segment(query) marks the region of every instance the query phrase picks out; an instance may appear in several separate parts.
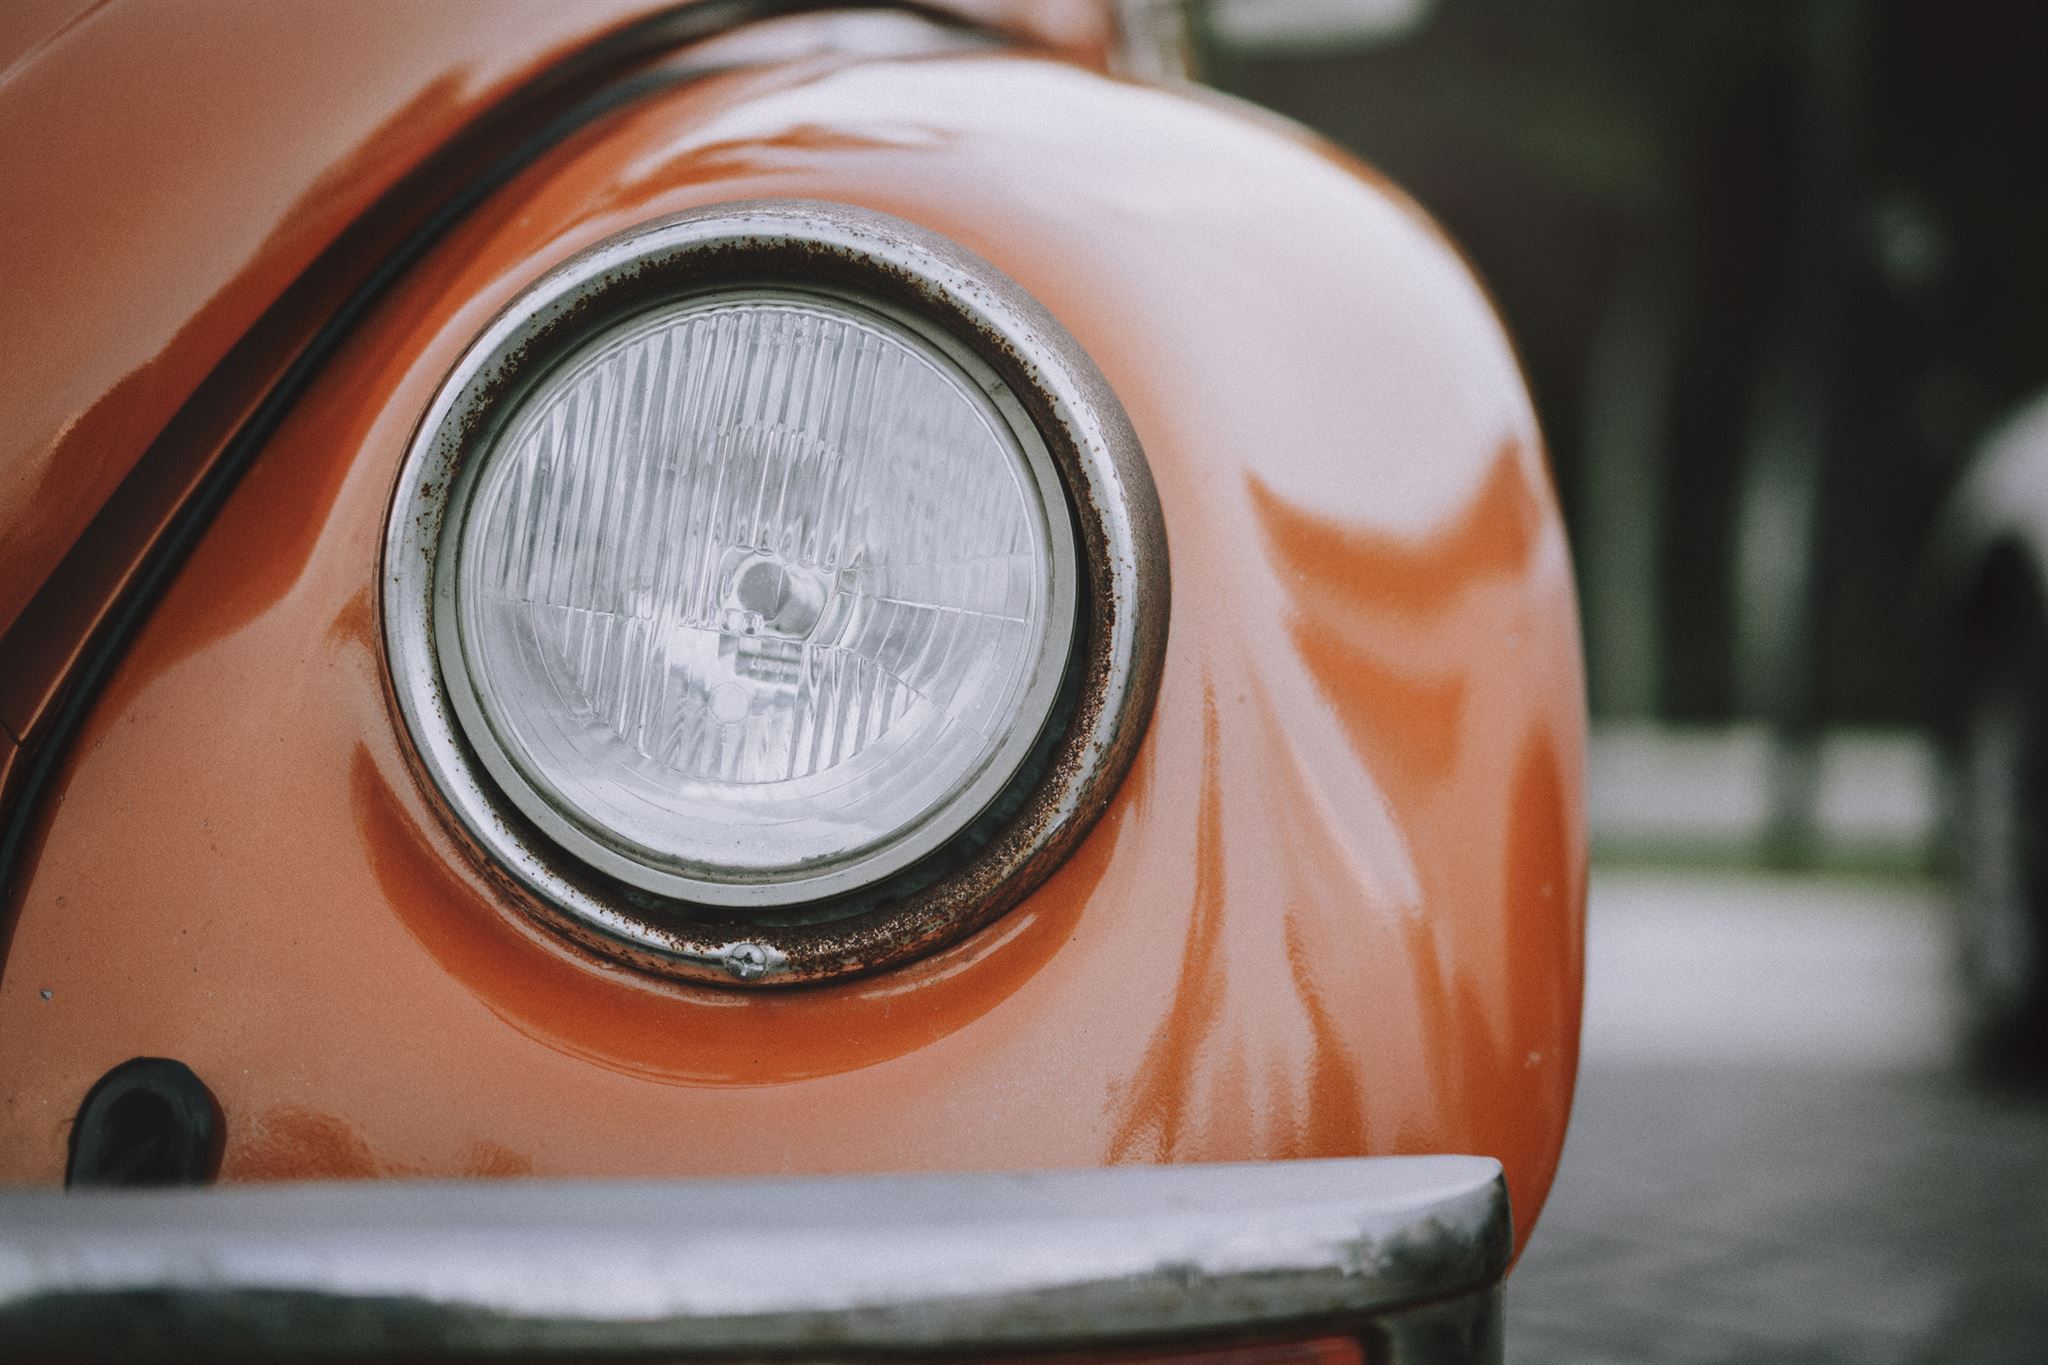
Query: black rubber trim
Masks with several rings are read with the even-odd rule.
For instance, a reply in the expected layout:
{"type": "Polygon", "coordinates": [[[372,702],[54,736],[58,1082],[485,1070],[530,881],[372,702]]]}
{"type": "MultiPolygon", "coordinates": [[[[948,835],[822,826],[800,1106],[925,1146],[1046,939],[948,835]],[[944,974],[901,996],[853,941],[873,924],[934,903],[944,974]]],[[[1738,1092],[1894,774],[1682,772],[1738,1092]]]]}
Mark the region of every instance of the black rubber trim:
{"type": "MultiPolygon", "coordinates": [[[[183,562],[298,398],[360,320],[394,283],[482,201],[580,129],[612,111],[652,93],[716,74],[718,67],[645,71],[614,80],[551,119],[443,201],[403,238],[317,330],[232,437],[175,514],[68,679],[34,750],[21,755],[27,766],[13,794],[0,844],[0,963],[11,941],[10,914],[21,855],[42,805],[44,792],[96,697],[183,562]]],[[[699,0],[696,4],[641,20],[597,41],[571,62],[599,81],[604,72],[655,61],[666,51],[762,20],[830,10],[900,10],[955,29],[972,27],[960,19],[907,0],[699,0]]],[[[516,116],[519,109],[558,93],[565,78],[559,68],[545,73],[482,116],[472,128],[484,129],[516,116]]],[[[415,171],[357,220],[368,221],[413,187],[421,172],[415,171]]],[[[312,267],[316,272],[335,248],[331,246],[312,267]]]]}
{"type": "Polygon", "coordinates": [[[210,1090],[188,1066],[173,1059],[141,1057],[117,1065],[94,1084],[82,1101],[70,1137],[65,1187],[142,1187],[189,1186],[209,1183],[217,1172],[224,1134],[221,1110],[210,1090]]]}

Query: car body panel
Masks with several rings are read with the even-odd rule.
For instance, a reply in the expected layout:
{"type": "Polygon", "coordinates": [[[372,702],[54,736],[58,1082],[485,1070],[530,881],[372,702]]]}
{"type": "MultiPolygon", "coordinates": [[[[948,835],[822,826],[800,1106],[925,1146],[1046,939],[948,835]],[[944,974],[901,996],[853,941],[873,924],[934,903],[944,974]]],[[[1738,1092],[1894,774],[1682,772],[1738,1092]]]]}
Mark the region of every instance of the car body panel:
{"type": "Polygon", "coordinates": [[[228,1120],[223,1179],[404,1175],[660,1176],[1030,1168],[1466,1151],[1502,1161],[1524,1239],[1554,1172],[1573,1089],[1582,967],[1584,707],[1568,554],[1524,385],[1488,301],[1444,238],[1399,193],[1302,133],[1219,100],[1116,82],[1049,58],[959,55],[900,62],[813,60],[701,79],[608,117],[500,191],[384,300],[292,410],[135,642],[74,743],[39,826],[0,992],[0,1178],[57,1179],[72,1108],[101,1071],[138,1053],[182,1058],[214,1088],[228,1120]],[[497,309],[546,268],[625,226],[704,203],[768,197],[838,199],[906,217],[980,252],[1042,301],[1091,353],[1131,414],[1158,483],[1174,560],[1174,614],[1160,701],[1131,776],[1070,862],[1003,919],[921,963],[848,983],[761,995],[657,981],[579,956],[506,905],[413,776],[382,677],[373,582],[395,468],[437,383],[497,309]]]}
{"type": "Polygon", "coordinates": [[[1944,508],[1929,548],[1921,605],[1927,637],[1952,654],[1972,620],[1979,595],[1987,588],[1986,577],[2001,556],[2016,556],[2036,594],[2048,586],[2048,393],[2041,393],[2008,414],[1987,435],[1965,476],[1944,508]]]}
{"type": "MultiPolygon", "coordinates": [[[[287,288],[389,189],[513,92],[634,26],[653,44],[669,31],[793,5],[661,0],[435,0],[352,0],[348,4],[285,6],[266,0],[108,0],[24,6],[0,27],[0,181],[8,185],[0,248],[10,276],[0,296],[0,375],[7,376],[0,440],[0,640],[13,664],[0,679],[0,727],[20,740],[34,728],[114,569],[112,546],[95,546],[86,584],[70,584],[13,639],[8,633],[164,428],[287,288]]],[[[943,0],[924,9],[992,25],[1086,63],[1106,61],[1113,32],[1106,0],[943,0]]],[[[120,512],[132,524],[103,529],[124,546],[145,539],[192,478],[189,469],[151,471],[166,491],[120,512]]],[[[623,42],[605,60],[630,63],[636,50],[623,42]]]]}

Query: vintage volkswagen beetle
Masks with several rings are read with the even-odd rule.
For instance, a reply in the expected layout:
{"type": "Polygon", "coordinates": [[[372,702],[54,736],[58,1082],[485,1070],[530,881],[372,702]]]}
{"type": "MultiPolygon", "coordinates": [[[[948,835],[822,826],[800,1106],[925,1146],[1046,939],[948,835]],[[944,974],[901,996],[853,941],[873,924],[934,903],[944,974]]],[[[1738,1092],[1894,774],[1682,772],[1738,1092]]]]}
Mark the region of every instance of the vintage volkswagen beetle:
{"type": "Polygon", "coordinates": [[[1435,1361],[1498,1357],[1500,1281],[1556,1170],[1576,1067],[1584,880],[1582,685],[1568,554],[1524,385],[1491,307],[1455,252],[1401,194],[1303,131],[1171,81],[1167,7],[990,0],[860,6],[736,0],[274,6],[247,0],[43,0],[0,23],[6,418],[0,436],[0,699],[6,946],[0,1000],[1,1341],[8,1355],[927,1357],[1435,1361]]]}

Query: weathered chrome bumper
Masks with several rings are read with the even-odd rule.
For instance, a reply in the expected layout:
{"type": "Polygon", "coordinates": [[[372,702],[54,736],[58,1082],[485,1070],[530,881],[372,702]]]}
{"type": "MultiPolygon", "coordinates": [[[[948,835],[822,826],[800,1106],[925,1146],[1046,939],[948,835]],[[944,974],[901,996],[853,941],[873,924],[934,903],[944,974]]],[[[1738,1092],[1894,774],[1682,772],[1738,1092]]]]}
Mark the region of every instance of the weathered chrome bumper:
{"type": "Polygon", "coordinates": [[[0,1192],[0,1357],[25,1360],[82,1354],[113,1359],[633,1352],[812,1359],[871,1352],[941,1355],[1341,1332],[1362,1338],[1375,1365],[1500,1359],[1499,1283],[1512,1251],[1508,1199],[1498,1163],[1482,1157],[1430,1156],[1042,1172],[644,1183],[544,1181],[323,1183],[162,1192],[0,1192]]]}

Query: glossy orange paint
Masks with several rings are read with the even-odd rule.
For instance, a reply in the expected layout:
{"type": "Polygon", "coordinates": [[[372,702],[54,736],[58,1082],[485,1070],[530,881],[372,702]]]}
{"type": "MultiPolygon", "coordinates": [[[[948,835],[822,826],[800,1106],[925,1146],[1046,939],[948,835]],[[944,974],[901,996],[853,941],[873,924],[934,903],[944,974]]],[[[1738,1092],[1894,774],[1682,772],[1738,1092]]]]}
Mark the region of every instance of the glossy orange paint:
{"type": "Polygon", "coordinates": [[[39,35],[0,81],[0,173],[8,187],[9,212],[0,216],[0,259],[10,263],[9,287],[0,297],[0,371],[11,379],[0,449],[0,631],[5,629],[179,406],[270,302],[380,192],[525,75],[602,30],[657,8],[656,0],[600,0],[601,15],[585,18],[549,3],[281,7],[261,0],[204,0],[200,9],[126,1],[45,14],[39,35]]]}
{"type": "MultiPolygon", "coordinates": [[[[235,346],[350,224],[461,130],[582,53],[616,71],[659,51],[707,0],[351,0],[348,4],[280,5],[270,0],[18,0],[0,8],[0,259],[9,269],[0,298],[0,677],[0,730],[28,737],[102,606],[200,471],[178,458],[210,443],[201,435],[139,470],[145,454],[235,346]],[[91,528],[91,547],[39,603],[36,597],[91,528]]],[[[1115,35],[1108,0],[920,0],[923,9],[991,27],[1089,64],[1108,61],[1115,35]]],[[[285,328],[252,364],[249,390],[215,401],[226,430],[302,339],[285,328]]]]}
{"type": "Polygon", "coordinates": [[[1215,99],[1124,84],[1047,58],[960,55],[894,62],[818,59],[700,81],[625,110],[549,156],[493,199],[386,299],[304,397],[188,563],[89,718],[43,821],[0,994],[0,1177],[54,1180],[77,1099],[106,1067],[137,1053],[181,1057],[215,1088],[227,1117],[226,1179],[405,1174],[669,1174],[1033,1167],[1444,1151],[1498,1155],[1526,1238],[1557,1164],[1576,1067],[1584,880],[1582,683],[1567,550],[1522,380],[1492,309],[1451,247],[1399,193],[1309,137],[1215,99]],[[910,968],[822,988],[756,993],[656,982],[579,956],[502,904],[416,781],[387,701],[376,620],[377,553],[398,460],[436,384],[493,312],[550,265],[629,224],[701,204],[772,195],[837,199],[905,216],[978,250],[1040,298],[1092,353],[1129,410],[1154,467],[1173,552],[1174,614],[1162,693],[1140,759],[1100,825],[1047,884],[991,927],[910,968]]]}

